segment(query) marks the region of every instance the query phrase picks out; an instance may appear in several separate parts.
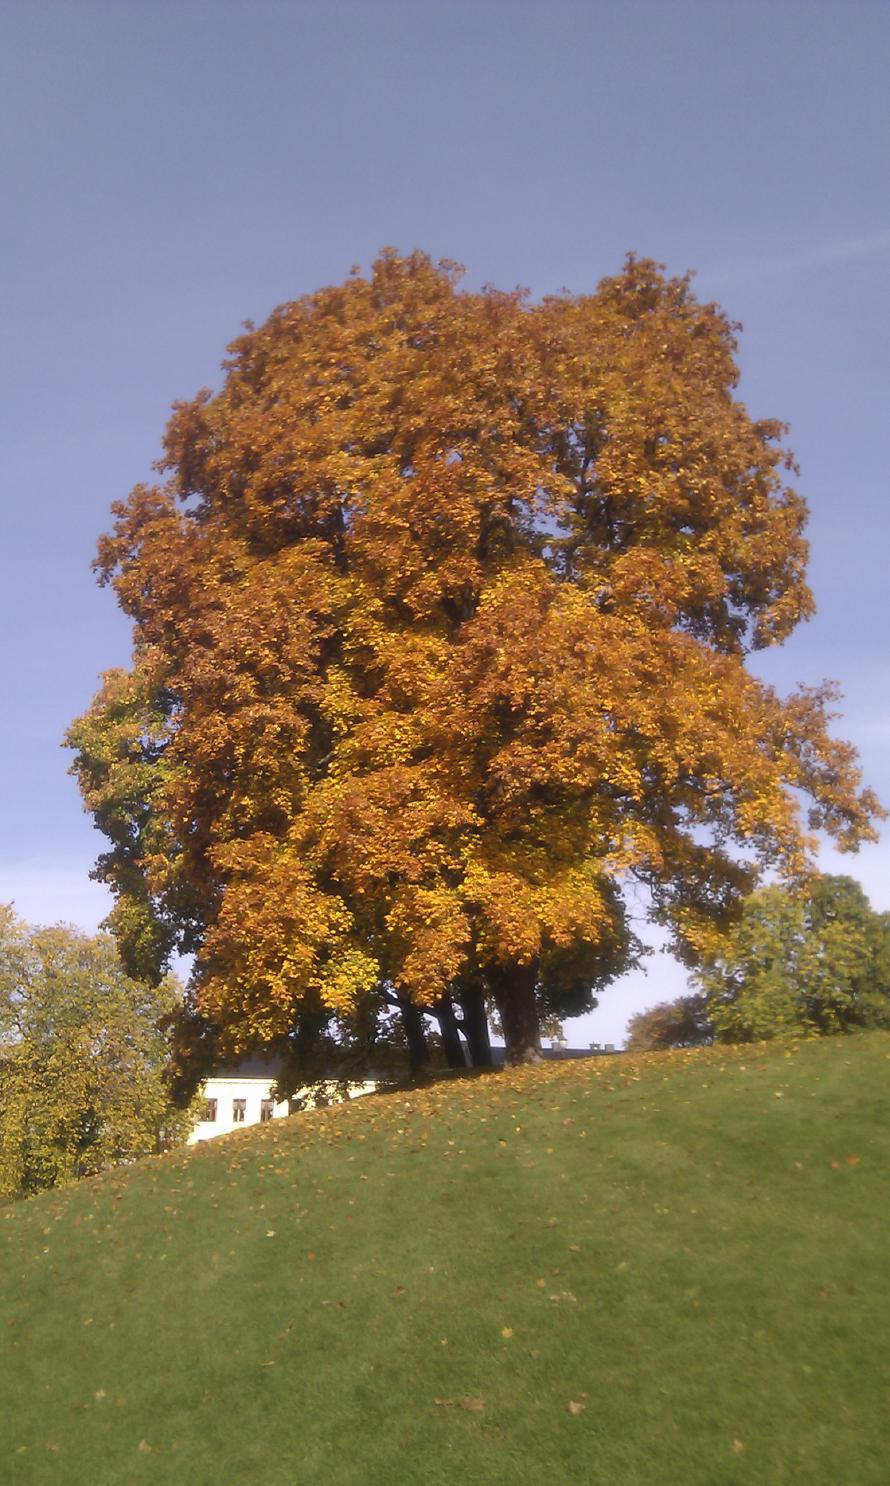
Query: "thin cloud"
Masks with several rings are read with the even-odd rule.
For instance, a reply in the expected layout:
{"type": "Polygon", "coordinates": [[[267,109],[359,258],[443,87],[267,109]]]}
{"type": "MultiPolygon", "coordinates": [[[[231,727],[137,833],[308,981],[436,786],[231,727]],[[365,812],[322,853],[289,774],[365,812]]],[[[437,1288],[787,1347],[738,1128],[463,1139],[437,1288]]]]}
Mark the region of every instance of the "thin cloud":
{"type": "Polygon", "coordinates": [[[94,933],[112,906],[111,894],[103,885],[91,881],[83,867],[53,865],[37,862],[0,864],[0,903],[11,903],[20,917],[33,924],[71,924],[89,933],[94,933]]]}
{"type": "Polygon", "coordinates": [[[759,282],[805,271],[878,256],[890,252],[890,227],[851,236],[803,244],[785,253],[742,259],[719,266],[713,271],[702,271],[701,277],[716,285],[759,282]]]}

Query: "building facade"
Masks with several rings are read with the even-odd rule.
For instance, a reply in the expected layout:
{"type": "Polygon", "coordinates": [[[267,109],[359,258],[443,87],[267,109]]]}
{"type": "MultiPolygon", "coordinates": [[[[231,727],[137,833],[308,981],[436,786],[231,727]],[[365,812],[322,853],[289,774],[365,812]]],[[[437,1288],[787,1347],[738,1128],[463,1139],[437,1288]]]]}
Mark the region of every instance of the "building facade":
{"type": "Polygon", "coordinates": [[[344,1084],[336,1081],[323,1081],[299,1090],[287,1100],[277,1101],[272,1093],[280,1072],[280,1062],[256,1055],[235,1066],[220,1069],[204,1081],[198,1102],[198,1120],[187,1141],[191,1145],[249,1126],[284,1117],[301,1109],[308,1109],[373,1092],[377,1085],[374,1080],[344,1084]]]}

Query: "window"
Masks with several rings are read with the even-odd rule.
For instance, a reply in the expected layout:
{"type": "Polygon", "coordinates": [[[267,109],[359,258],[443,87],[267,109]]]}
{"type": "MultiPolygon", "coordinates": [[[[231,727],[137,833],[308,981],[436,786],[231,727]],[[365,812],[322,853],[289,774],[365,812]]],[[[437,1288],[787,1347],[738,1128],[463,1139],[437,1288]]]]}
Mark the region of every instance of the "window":
{"type": "Polygon", "coordinates": [[[217,1118],[217,1098],[206,1098],[203,1102],[203,1106],[201,1116],[202,1121],[208,1123],[216,1122],[217,1118]]]}
{"type": "Polygon", "coordinates": [[[274,1117],[274,1113],[275,1101],[270,1098],[265,1098],[261,1100],[260,1109],[260,1118],[261,1122],[266,1122],[271,1121],[274,1117]]]}
{"type": "Polygon", "coordinates": [[[232,1115],[233,1123],[244,1123],[245,1119],[247,1102],[245,1098],[235,1098],[233,1101],[232,1115]]]}

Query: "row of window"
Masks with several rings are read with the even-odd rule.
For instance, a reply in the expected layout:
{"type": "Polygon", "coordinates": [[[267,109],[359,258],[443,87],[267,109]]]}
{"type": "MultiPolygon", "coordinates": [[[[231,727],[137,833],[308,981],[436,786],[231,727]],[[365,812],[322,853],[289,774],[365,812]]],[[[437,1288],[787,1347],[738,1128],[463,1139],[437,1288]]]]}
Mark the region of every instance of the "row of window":
{"type": "MultiPolygon", "coordinates": [[[[218,1098],[206,1098],[203,1102],[201,1120],[205,1123],[216,1123],[218,1118],[218,1098]]],[[[247,1100],[242,1097],[237,1097],[232,1100],[232,1123],[245,1123],[247,1100]]],[[[260,1101],[260,1122],[268,1122],[274,1118],[275,1101],[269,1097],[260,1101]]]]}

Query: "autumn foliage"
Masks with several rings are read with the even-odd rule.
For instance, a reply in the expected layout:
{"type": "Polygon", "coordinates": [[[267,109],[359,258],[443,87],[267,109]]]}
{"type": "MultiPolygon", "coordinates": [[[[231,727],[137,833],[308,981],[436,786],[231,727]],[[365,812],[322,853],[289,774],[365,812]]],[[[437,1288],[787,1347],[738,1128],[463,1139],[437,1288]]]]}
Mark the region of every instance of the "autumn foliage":
{"type": "Polygon", "coordinates": [[[753,420],[736,397],[735,332],[717,305],[698,303],[687,279],[667,279],[651,261],[631,259],[591,295],[530,302],[522,293],[462,292],[454,266],[385,251],[371,272],[283,306],[232,344],[221,390],[176,406],[166,432],[158,485],[136,487],[100,544],[98,569],[135,625],[133,669],[109,673],[91,709],[70,731],[84,800],[111,843],[97,870],[117,895],[111,922],[131,966],[156,973],[174,947],[196,951],[196,1005],[229,1053],[288,1035],[305,1013],[348,1012],[385,985],[406,1003],[442,1006],[479,993],[495,998],[512,1056],[535,1055],[539,1008],[576,1010],[634,955],[626,896],[640,882],[688,960],[706,951],[763,864],[793,876],[806,864],[812,830],[823,827],[845,848],[871,835],[876,801],[860,788],[852,749],[827,735],[828,689],[780,697],[745,669],[748,651],[782,641],[813,608],[805,580],[804,501],[790,488],[780,423],[753,420]]]}

